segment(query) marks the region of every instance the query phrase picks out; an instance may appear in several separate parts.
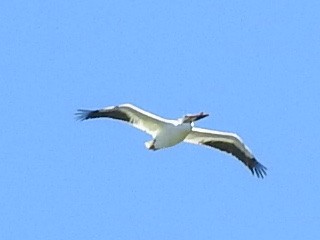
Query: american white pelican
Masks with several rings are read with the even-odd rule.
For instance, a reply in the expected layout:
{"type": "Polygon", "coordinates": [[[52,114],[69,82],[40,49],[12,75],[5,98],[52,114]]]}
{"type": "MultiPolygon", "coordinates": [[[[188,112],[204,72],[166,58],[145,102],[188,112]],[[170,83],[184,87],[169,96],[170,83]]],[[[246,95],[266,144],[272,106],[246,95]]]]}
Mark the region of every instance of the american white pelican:
{"type": "Polygon", "coordinates": [[[189,143],[196,144],[216,148],[231,154],[244,163],[254,175],[254,172],[259,178],[263,178],[266,173],[267,168],[257,161],[251,152],[238,135],[231,133],[205,129],[194,127],[194,122],[210,115],[202,113],[191,115],[186,115],[176,120],[168,120],[143,110],[130,104],[123,104],[118,106],[113,106],[91,111],[92,110],[84,110],[80,109],[76,114],[79,120],[85,120],[93,118],[101,118],[105,117],[124,121],[145,132],[151,135],[153,139],[145,143],[146,147],[151,150],[156,150],[173,146],[183,141],[189,143]]]}

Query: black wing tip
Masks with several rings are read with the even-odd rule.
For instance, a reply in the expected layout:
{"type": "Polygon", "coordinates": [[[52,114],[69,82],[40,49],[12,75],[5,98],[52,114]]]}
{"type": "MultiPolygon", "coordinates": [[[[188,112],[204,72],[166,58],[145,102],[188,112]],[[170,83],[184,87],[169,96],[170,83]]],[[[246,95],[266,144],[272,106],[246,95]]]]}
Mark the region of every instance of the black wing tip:
{"type": "Polygon", "coordinates": [[[255,165],[253,167],[249,167],[250,170],[252,174],[258,176],[256,177],[263,179],[266,175],[267,177],[267,168],[256,160],[255,158],[251,159],[254,161],[255,165]]]}
{"type": "Polygon", "coordinates": [[[94,111],[82,109],[78,109],[76,113],[75,114],[76,120],[81,121],[83,121],[91,118],[92,113],[96,112],[94,111]]]}

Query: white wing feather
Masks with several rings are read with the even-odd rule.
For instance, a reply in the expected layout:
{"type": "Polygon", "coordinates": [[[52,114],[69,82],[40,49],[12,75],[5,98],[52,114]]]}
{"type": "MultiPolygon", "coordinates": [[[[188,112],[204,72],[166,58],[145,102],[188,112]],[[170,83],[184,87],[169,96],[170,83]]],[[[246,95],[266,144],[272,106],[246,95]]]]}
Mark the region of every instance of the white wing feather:
{"type": "Polygon", "coordinates": [[[123,104],[121,105],[108,107],[97,110],[78,110],[77,114],[79,120],[85,120],[93,118],[110,118],[124,121],[141,130],[155,137],[159,130],[167,124],[171,124],[174,120],[168,120],[154,114],[145,111],[131,104],[123,104]]]}
{"type": "Polygon", "coordinates": [[[193,128],[189,134],[184,141],[190,143],[194,144],[198,144],[209,147],[213,147],[220,150],[231,154],[237,158],[245,164],[250,170],[254,175],[254,173],[259,177],[263,178],[266,173],[267,168],[257,161],[248,147],[244,144],[242,140],[237,134],[199,128],[193,128]]]}

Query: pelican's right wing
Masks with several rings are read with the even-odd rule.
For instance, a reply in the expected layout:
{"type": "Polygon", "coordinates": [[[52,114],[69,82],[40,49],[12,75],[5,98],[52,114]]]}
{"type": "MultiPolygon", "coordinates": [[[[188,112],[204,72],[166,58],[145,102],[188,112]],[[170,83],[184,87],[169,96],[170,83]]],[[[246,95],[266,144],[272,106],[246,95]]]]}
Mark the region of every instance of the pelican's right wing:
{"type": "Polygon", "coordinates": [[[155,137],[157,133],[161,128],[170,123],[170,120],[165,119],[151,113],[145,111],[133,105],[129,104],[123,104],[121,105],[108,107],[96,110],[87,110],[79,109],[76,115],[79,120],[85,120],[95,118],[110,118],[124,121],[141,130],[155,137]]]}
{"type": "Polygon", "coordinates": [[[243,142],[239,136],[233,133],[224,132],[206,129],[198,128],[193,128],[189,134],[184,141],[190,143],[197,144],[205,146],[212,147],[231,154],[244,163],[250,170],[254,175],[254,173],[259,177],[263,178],[266,173],[267,168],[257,161],[247,146],[243,142]]]}

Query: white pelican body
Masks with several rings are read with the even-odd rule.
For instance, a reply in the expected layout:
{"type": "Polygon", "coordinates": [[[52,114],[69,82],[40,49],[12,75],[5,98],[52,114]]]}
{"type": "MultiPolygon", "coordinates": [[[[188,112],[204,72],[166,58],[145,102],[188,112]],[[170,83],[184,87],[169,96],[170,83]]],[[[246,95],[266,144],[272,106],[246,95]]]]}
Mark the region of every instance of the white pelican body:
{"type": "Polygon", "coordinates": [[[153,140],[145,143],[146,147],[149,149],[155,150],[170,147],[182,142],[191,131],[192,127],[190,123],[178,123],[176,124],[172,123],[168,123],[160,129],[157,133],[153,140]]]}
{"type": "Polygon", "coordinates": [[[130,104],[124,104],[117,106],[112,106],[97,110],[78,110],[77,114],[79,120],[85,120],[93,118],[98,118],[105,117],[124,121],[145,132],[151,135],[153,139],[145,143],[146,147],[151,150],[156,150],[173,146],[183,141],[189,143],[213,147],[232,154],[246,165],[252,173],[262,178],[266,175],[266,168],[256,160],[251,152],[238,135],[231,133],[199,128],[194,128],[194,122],[208,116],[209,115],[202,112],[199,114],[185,116],[176,120],[172,120],[166,119],[145,111],[137,107],[130,104]]]}

